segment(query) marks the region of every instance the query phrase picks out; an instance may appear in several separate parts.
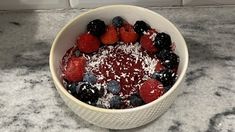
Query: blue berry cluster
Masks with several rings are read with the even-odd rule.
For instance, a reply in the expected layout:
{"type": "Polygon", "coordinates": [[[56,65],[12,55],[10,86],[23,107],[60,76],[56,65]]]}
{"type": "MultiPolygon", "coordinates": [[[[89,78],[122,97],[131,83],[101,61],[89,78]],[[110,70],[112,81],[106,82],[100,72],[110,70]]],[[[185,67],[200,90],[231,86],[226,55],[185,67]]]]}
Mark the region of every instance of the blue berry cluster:
{"type": "Polygon", "coordinates": [[[115,80],[111,80],[111,81],[107,83],[107,90],[113,94],[118,94],[120,92],[121,88],[121,87],[118,81],[115,80]]]}

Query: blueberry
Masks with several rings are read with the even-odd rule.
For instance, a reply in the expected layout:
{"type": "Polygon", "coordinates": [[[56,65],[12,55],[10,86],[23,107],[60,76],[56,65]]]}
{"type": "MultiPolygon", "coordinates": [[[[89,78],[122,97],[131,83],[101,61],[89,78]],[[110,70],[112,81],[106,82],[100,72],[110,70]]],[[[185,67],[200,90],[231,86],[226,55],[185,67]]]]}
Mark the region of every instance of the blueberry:
{"type": "Polygon", "coordinates": [[[178,55],[177,55],[171,51],[167,50],[163,49],[165,50],[161,50],[158,54],[159,55],[157,55],[162,62],[163,65],[167,68],[172,69],[177,67],[179,63],[179,59],[178,55]]]}
{"type": "Polygon", "coordinates": [[[143,35],[143,33],[148,31],[150,28],[150,26],[146,23],[143,21],[136,21],[136,23],[134,25],[134,30],[137,34],[142,35],[143,35]]]}
{"type": "Polygon", "coordinates": [[[173,86],[168,85],[170,86],[164,86],[165,91],[167,91],[173,86]]]}
{"type": "Polygon", "coordinates": [[[95,84],[97,80],[95,76],[92,72],[89,72],[85,73],[85,74],[83,78],[83,81],[86,82],[90,83],[91,84],[95,84]]]}
{"type": "Polygon", "coordinates": [[[99,90],[95,87],[87,83],[83,83],[85,84],[82,84],[77,92],[77,98],[82,101],[88,104],[95,105],[95,104],[97,101],[99,97],[99,90]]]}
{"type": "Polygon", "coordinates": [[[162,75],[158,72],[154,72],[152,75],[153,80],[154,79],[157,79],[161,77],[162,75]]]}
{"type": "Polygon", "coordinates": [[[171,41],[171,37],[167,34],[163,32],[162,33],[158,33],[155,38],[155,42],[154,43],[155,47],[161,50],[162,49],[166,49],[170,50],[172,48],[170,47],[172,43],[171,41]]]}
{"type": "Polygon", "coordinates": [[[110,101],[110,108],[115,109],[120,109],[122,104],[122,100],[120,96],[115,95],[115,96],[112,97],[110,101]]]}
{"type": "Polygon", "coordinates": [[[122,17],[118,16],[117,16],[112,19],[112,23],[115,27],[119,27],[119,28],[123,25],[124,21],[124,19],[122,17]]]}
{"type": "Polygon", "coordinates": [[[88,31],[92,34],[98,37],[102,35],[105,31],[106,30],[106,26],[104,22],[105,21],[103,21],[99,19],[96,19],[88,23],[87,27],[87,31],[88,31]]]}
{"type": "Polygon", "coordinates": [[[132,95],[131,95],[129,99],[130,99],[130,104],[135,107],[138,106],[140,106],[144,104],[143,100],[138,96],[140,95],[134,94],[132,95]]]}
{"type": "Polygon", "coordinates": [[[77,85],[77,83],[69,83],[71,84],[67,84],[67,90],[73,95],[77,94],[76,93],[77,85]]]}
{"type": "Polygon", "coordinates": [[[107,83],[107,90],[112,93],[114,94],[118,94],[120,92],[121,88],[121,87],[118,81],[112,80],[111,81],[107,83]]]}
{"type": "Polygon", "coordinates": [[[82,56],[81,55],[81,54],[80,50],[76,50],[74,53],[76,57],[82,56]]]}
{"type": "Polygon", "coordinates": [[[159,80],[162,84],[163,84],[164,88],[169,89],[169,87],[171,87],[175,82],[177,78],[177,77],[176,73],[172,70],[168,69],[164,70],[163,70],[158,73],[155,79],[159,80]]]}

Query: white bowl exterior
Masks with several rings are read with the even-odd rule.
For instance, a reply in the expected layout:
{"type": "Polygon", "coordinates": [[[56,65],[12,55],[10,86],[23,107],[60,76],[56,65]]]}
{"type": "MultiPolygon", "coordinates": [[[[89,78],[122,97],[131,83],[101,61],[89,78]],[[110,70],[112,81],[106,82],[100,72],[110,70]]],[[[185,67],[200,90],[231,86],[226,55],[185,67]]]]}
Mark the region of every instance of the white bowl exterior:
{"type": "Polygon", "coordinates": [[[75,113],[85,120],[89,122],[98,126],[107,128],[116,129],[127,129],[137,127],[145,124],[159,117],[162,113],[166,111],[173,102],[181,90],[180,84],[183,80],[183,77],[187,68],[188,62],[188,52],[187,47],[184,40],[182,36],[176,28],[167,20],[158,14],[143,8],[133,6],[121,5],[117,5],[115,6],[108,6],[99,8],[88,12],[84,14],[79,16],[72,21],[64,27],[58,35],[54,42],[51,50],[50,59],[50,67],[55,85],[58,91],[65,102],[75,113]],[[108,110],[98,108],[94,108],[76,99],[66,91],[62,85],[60,77],[61,73],[60,67],[62,58],[66,51],[73,46],[76,40],[77,36],[85,31],[86,26],[88,22],[94,19],[99,19],[103,20],[107,23],[110,23],[110,20],[116,16],[121,16],[133,25],[136,20],[143,20],[150,24],[154,28],[161,32],[165,32],[171,35],[172,40],[176,45],[176,52],[180,57],[180,62],[178,70],[179,75],[179,79],[173,87],[166,93],[161,97],[153,102],[136,109],[137,108],[122,111],[108,110]]]}
{"type": "Polygon", "coordinates": [[[144,109],[142,109],[135,111],[130,111],[123,113],[107,113],[88,109],[77,104],[77,103],[70,99],[66,97],[62,91],[58,88],[57,88],[62,98],[69,107],[75,113],[83,119],[95,125],[106,128],[113,129],[128,129],[138,127],[146,124],[154,120],[165,112],[174,101],[181,90],[182,87],[178,87],[177,89],[172,92],[170,96],[168,96],[163,100],[160,101],[154,105],[151,106],[144,109]]]}

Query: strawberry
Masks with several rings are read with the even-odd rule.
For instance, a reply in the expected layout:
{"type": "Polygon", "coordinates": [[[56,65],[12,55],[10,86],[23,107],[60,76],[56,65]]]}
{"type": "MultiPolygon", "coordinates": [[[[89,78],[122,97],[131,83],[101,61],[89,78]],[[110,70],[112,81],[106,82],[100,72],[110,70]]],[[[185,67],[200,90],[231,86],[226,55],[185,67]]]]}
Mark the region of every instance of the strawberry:
{"type": "Polygon", "coordinates": [[[141,87],[140,88],[140,95],[144,102],[147,103],[151,102],[155,100],[161,96],[162,94],[163,96],[164,91],[162,83],[157,80],[153,79],[148,79],[150,80],[145,81],[141,87]]]}
{"type": "Polygon", "coordinates": [[[154,46],[154,40],[156,33],[156,31],[152,29],[153,30],[150,30],[145,34],[142,36],[141,35],[140,41],[141,47],[147,51],[147,52],[153,54],[151,53],[155,53],[159,50],[154,46]]]}
{"type": "Polygon", "coordinates": [[[83,74],[85,73],[86,59],[86,58],[82,56],[83,57],[72,57],[68,59],[67,65],[64,66],[64,72],[63,70],[64,76],[64,78],[68,80],[69,81],[73,82],[80,81],[83,79],[83,74]]]}
{"type": "Polygon", "coordinates": [[[100,43],[99,39],[95,36],[91,34],[87,33],[83,33],[85,34],[80,35],[77,41],[77,45],[79,50],[82,52],[87,53],[91,53],[97,51],[99,49],[100,43]]]}
{"type": "Polygon", "coordinates": [[[137,41],[138,37],[138,35],[134,30],[133,26],[129,24],[125,24],[124,26],[120,28],[120,40],[124,42],[125,43],[135,43],[137,41]]]}
{"type": "Polygon", "coordinates": [[[115,27],[112,25],[110,25],[106,27],[106,31],[100,38],[102,43],[106,45],[108,45],[116,43],[118,40],[118,34],[115,27]]]}
{"type": "Polygon", "coordinates": [[[156,66],[155,67],[155,71],[159,72],[165,69],[166,68],[162,65],[161,61],[158,60],[156,66]]]}

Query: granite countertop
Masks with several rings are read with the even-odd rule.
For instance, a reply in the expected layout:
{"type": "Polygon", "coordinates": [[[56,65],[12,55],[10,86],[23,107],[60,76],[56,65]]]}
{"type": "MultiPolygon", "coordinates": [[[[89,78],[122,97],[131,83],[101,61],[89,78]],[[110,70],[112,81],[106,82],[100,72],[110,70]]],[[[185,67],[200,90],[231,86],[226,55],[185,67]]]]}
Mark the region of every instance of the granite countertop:
{"type": "MultiPolygon", "coordinates": [[[[75,9],[71,10],[62,10],[40,11],[33,12],[29,11],[15,12],[0,12],[0,112],[0,132],[12,131],[30,131],[28,132],[40,131],[103,132],[116,131],[100,128],[92,125],[81,119],[72,112],[64,103],[57,92],[53,84],[49,70],[48,57],[51,44],[56,34],[64,24],[82,12],[88,11],[86,9],[80,10],[75,9]]],[[[226,7],[195,7],[173,8],[159,8],[151,7],[150,9],[155,11],[161,14],[173,22],[179,29],[182,33],[188,45],[190,57],[189,67],[184,84],[184,91],[178,97],[168,111],[158,119],[147,125],[136,129],[126,130],[126,132],[151,132],[155,131],[184,132],[234,132],[235,130],[235,30],[235,6],[228,6],[226,7]]]]}

